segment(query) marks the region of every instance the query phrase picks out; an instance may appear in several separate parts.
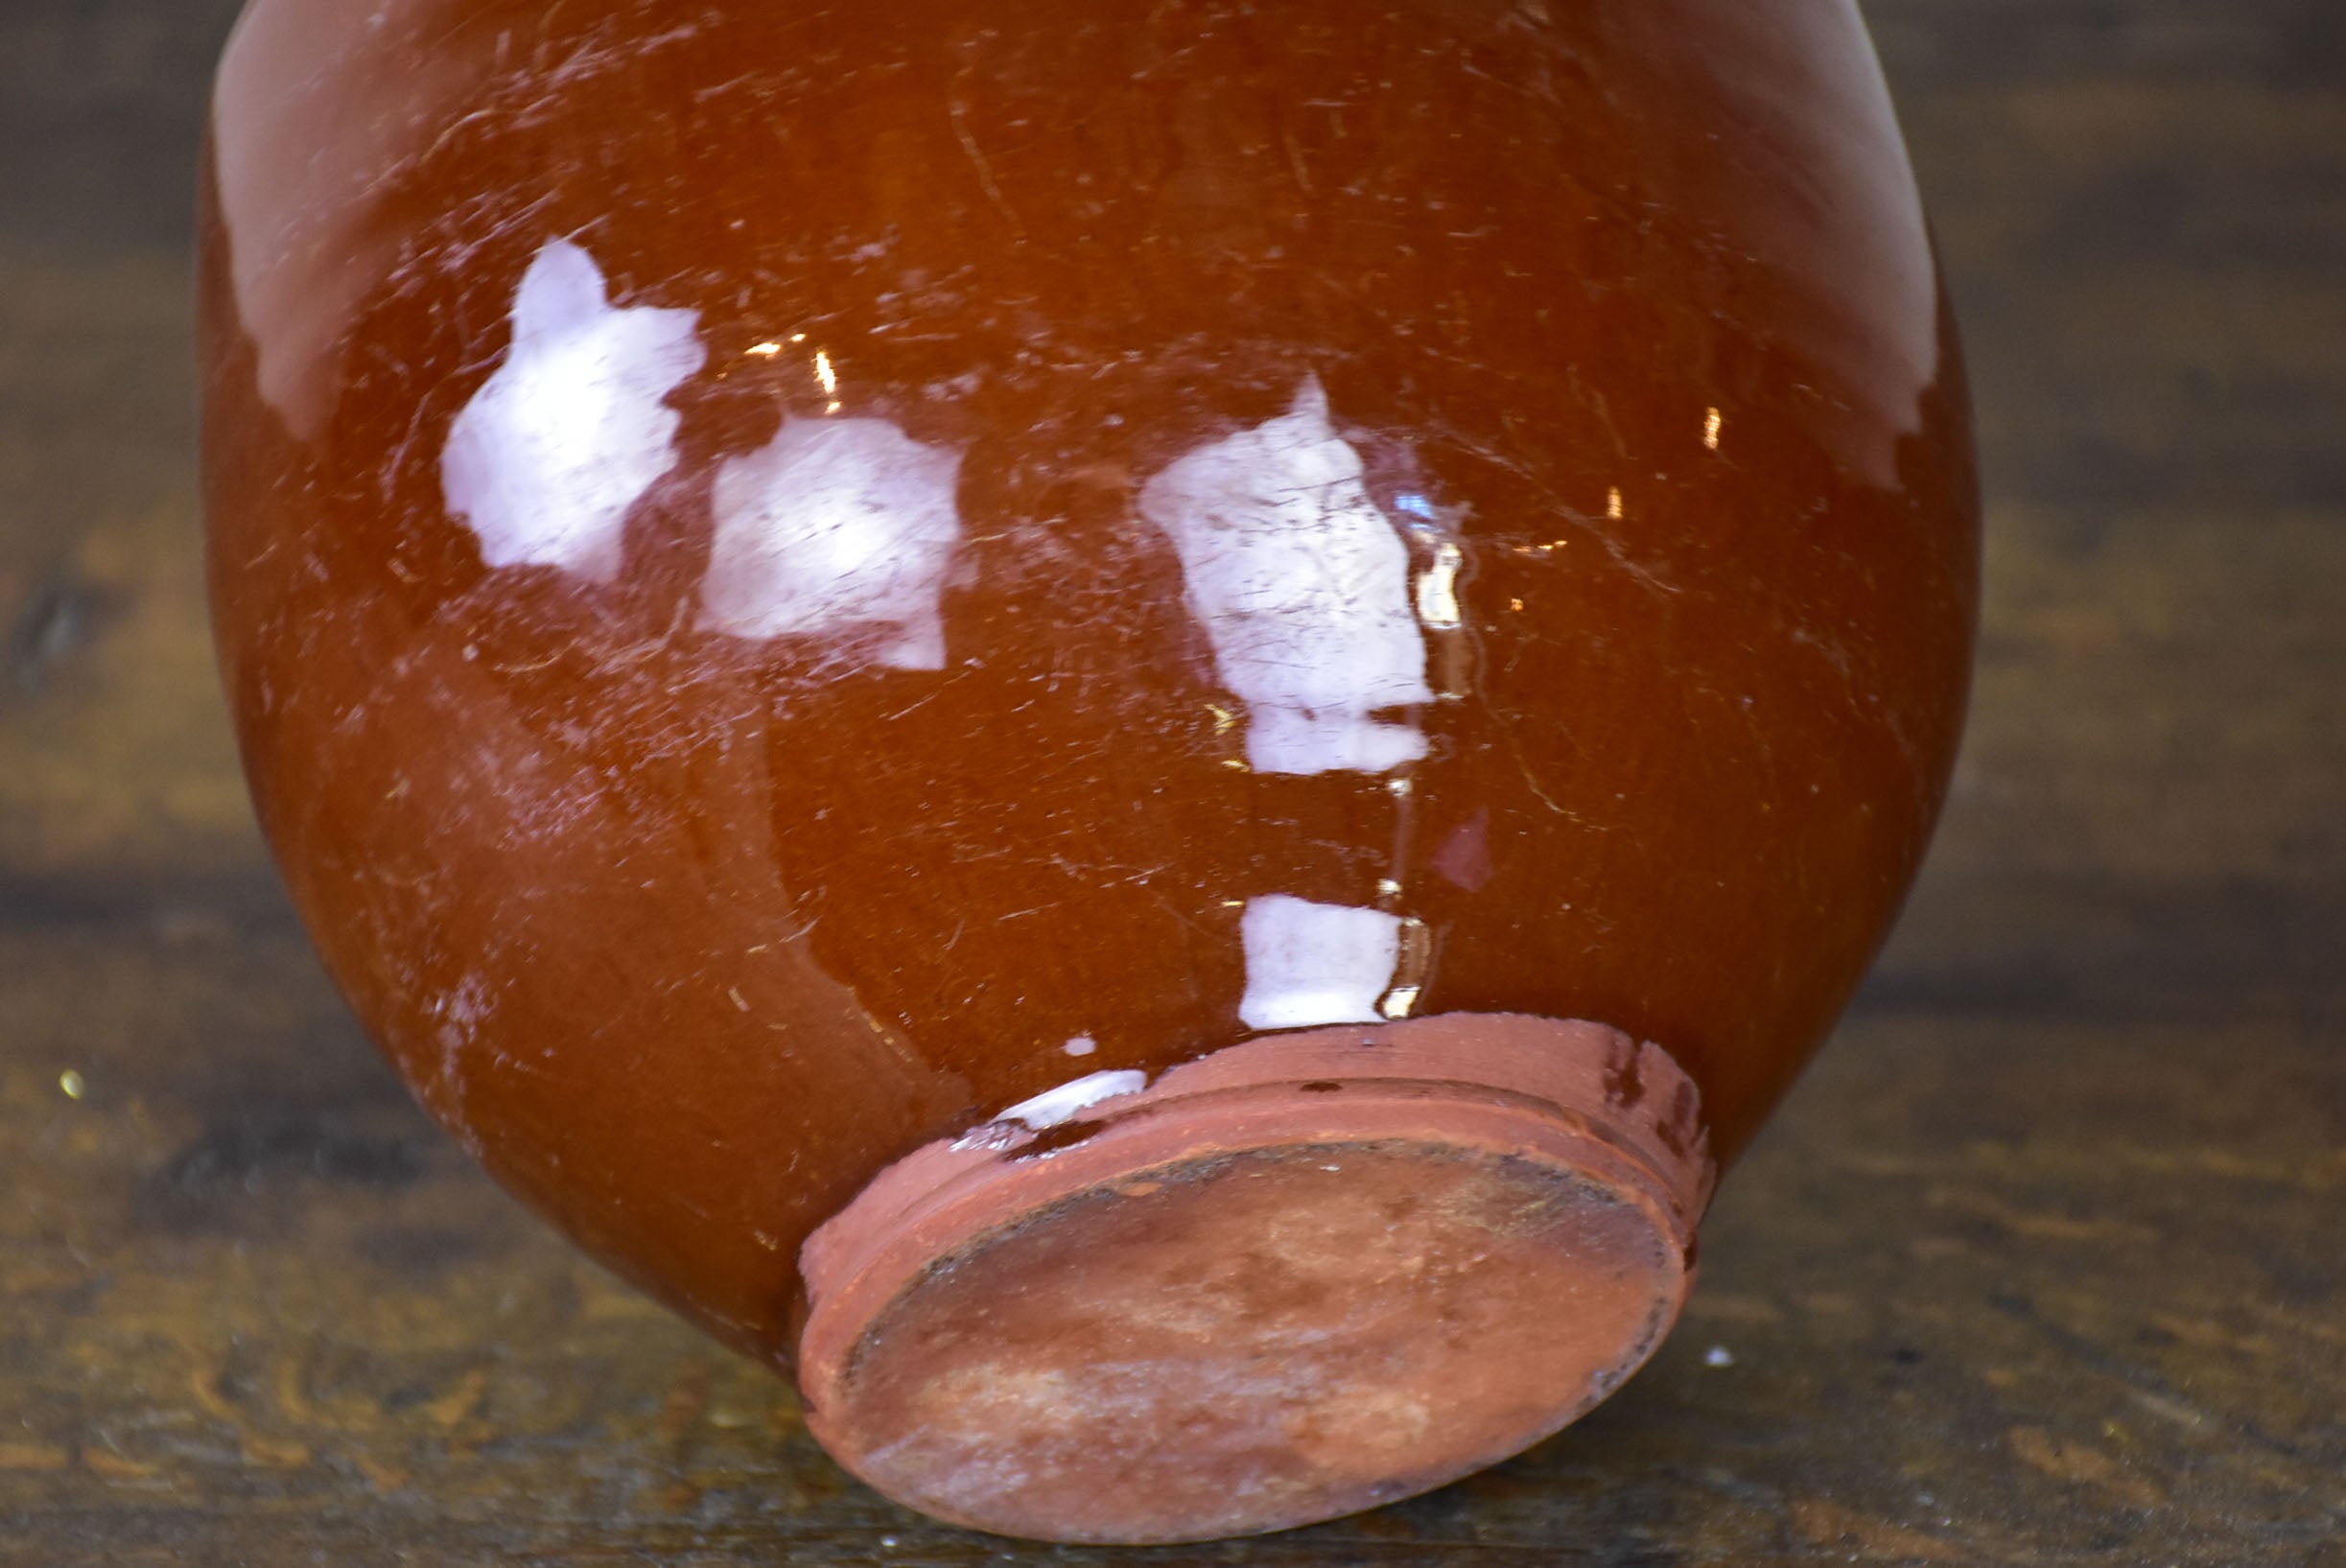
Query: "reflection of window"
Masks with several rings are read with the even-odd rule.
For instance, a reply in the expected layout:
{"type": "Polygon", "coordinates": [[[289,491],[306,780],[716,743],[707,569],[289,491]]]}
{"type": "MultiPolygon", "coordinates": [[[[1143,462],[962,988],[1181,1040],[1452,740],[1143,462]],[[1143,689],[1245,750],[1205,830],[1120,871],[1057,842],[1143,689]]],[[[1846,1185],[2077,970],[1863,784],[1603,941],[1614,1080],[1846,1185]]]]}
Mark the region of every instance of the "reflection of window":
{"type": "Polygon", "coordinates": [[[889,420],[859,418],[788,421],[764,449],[724,462],[715,485],[716,527],[711,560],[699,591],[707,620],[715,628],[745,638],[813,636],[848,641],[864,661],[904,669],[942,669],[947,658],[940,600],[962,531],[954,498],[960,454],[913,441],[889,420]]]}
{"type": "Polygon", "coordinates": [[[1422,758],[1426,742],[1416,727],[1372,718],[1381,710],[1430,701],[1423,639],[1412,601],[1409,547],[1365,490],[1360,455],[1334,433],[1323,389],[1315,379],[1304,382],[1289,413],[1191,451],[1147,482],[1138,501],[1143,515],[1170,537],[1182,560],[1189,606],[1210,635],[1223,683],[1249,705],[1248,761],[1258,773],[1313,774],[1338,770],[1383,772],[1422,758]]]}
{"type": "Polygon", "coordinates": [[[442,454],[441,476],[447,509],[477,534],[483,560],[490,566],[551,565],[601,583],[613,579],[622,564],[625,514],[677,458],[672,445],[681,419],[663,400],[705,363],[693,311],[610,306],[604,277],[593,259],[577,246],[557,239],[542,248],[521,282],[512,310],[512,340],[503,363],[457,417],[442,454]]]}
{"type": "Polygon", "coordinates": [[[1240,920],[1248,983],[1240,1004],[1240,1021],[1255,1029],[1307,1027],[1325,1024],[1383,1021],[1378,1003],[1393,980],[1400,956],[1400,918],[1375,910],[1313,902],[1282,894],[1250,899],[1240,920]]]}

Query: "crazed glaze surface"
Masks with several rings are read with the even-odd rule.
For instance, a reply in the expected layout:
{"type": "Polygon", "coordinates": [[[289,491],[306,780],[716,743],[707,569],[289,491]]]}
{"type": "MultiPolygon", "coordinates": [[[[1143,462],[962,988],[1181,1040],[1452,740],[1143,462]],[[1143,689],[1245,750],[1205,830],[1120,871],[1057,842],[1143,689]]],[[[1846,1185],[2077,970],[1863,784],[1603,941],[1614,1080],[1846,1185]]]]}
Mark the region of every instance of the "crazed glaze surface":
{"type": "Polygon", "coordinates": [[[1154,1076],[1261,1031],[1461,1012],[1595,1019],[1663,1046],[1699,1087],[1714,1150],[1731,1158],[1841,1009],[1911,880],[1941,795],[1960,719],[1975,597],[1976,531],[1962,376],[1888,101],[1849,0],[1212,4],[807,5],[255,0],[222,66],[205,222],[206,437],[218,635],[262,819],[334,974],[426,1103],[502,1177],[594,1249],[737,1344],[786,1361],[801,1243],[891,1159],[1090,1074],[1154,1076]]]}

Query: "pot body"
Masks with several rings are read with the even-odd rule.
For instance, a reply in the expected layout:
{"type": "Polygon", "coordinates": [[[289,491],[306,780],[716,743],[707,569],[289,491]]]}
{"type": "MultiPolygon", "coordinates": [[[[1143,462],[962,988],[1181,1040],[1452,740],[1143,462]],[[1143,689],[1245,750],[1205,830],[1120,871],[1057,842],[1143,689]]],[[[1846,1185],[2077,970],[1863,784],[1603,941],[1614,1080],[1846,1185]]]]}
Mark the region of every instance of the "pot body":
{"type": "MultiPolygon", "coordinates": [[[[1951,766],[1965,692],[1977,580],[1976,506],[1960,362],[1884,84],[1848,0],[1405,1],[1372,16],[1337,3],[752,5],[652,0],[404,0],[359,10],[254,0],[222,67],[206,188],[202,289],[207,484],[219,644],[261,819],[335,979],[427,1106],[500,1177],[581,1242],[733,1344],[788,1367],[809,1308],[801,1250],[884,1171],[1029,1101],[1028,1134],[1188,1064],[1294,1031],[1473,1018],[1591,1020],[1661,1051],[1693,1206],[1790,1083],[1860,978],[1916,868],[1951,766]]],[[[1289,1514],[1096,1531],[960,1509],[1000,1529],[1141,1539],[1296,1521],[1289,1514]]]]}

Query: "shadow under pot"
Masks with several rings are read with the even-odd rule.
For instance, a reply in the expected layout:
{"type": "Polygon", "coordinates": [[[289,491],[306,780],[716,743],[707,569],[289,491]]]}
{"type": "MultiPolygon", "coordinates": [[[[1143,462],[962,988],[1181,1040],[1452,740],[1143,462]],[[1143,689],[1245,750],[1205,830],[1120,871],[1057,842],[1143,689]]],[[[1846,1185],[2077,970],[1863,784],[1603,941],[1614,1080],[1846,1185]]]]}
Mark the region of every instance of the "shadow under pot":
{"type": "Polygon", "coordinates": [[[1401,5],[1367,28],[1349,5],[748,5],[727,0],[393,0],[366,11],[253,0],[221,66],[202,210],[206,478],[219,645],[256,803],[295,901],[340,987],[423,1102],[495,1175],[589,1250],[726,1341],[798,1377],[812,1430],[846,1467],[914,1509],[996,1533],[1072,1541],[1170,1541],[1286,1528],[1426,1489],[1521,1450],[1607,1395],[1654,1350],[1684,1300],[1709,1192],[1833,1022],[1896,911],[1941,802],[1965,694],[1978,579],[1976,505],[1963,377],[1909,167],[1856,11],[1842,0],[1401,5]]]}

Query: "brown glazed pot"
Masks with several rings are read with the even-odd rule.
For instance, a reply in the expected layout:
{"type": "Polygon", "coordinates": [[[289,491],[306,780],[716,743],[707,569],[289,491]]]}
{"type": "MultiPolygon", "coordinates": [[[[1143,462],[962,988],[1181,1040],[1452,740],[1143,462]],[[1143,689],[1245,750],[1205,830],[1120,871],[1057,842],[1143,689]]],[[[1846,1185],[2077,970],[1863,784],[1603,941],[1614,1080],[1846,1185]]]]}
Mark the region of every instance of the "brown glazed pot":
{"type": "Polygon", "coordinates": [[[1682,1300],[1715,1169],[1742,1150],[1850,995],[1916,870],[1957,744],[1975,612],[1977,512],[1960,363],[1886,89],[1850,0],[993,0],[253,1],[222,66],[204,205],[205,442],[218,639],[261,818],[333,974],[428,1108],[501,1179],[589,1249],[730,1343],[799,1376],[811,1427],[845,1465],[907,1505],[990,1531],[1058,1539],[1157,1542],[1288,1527],[1425,1489],[1523,1448],[1600,1400],[1651,1352],[1682,1300]]]}

